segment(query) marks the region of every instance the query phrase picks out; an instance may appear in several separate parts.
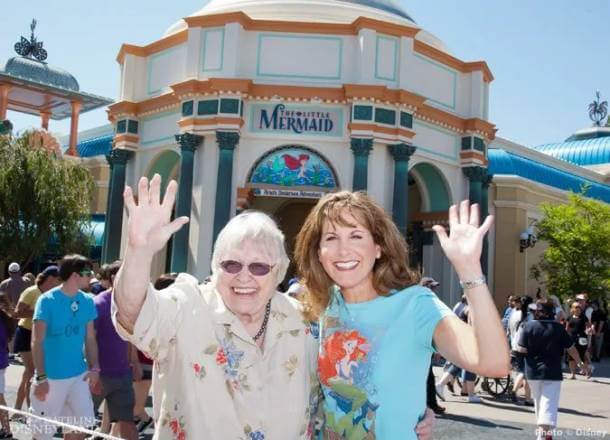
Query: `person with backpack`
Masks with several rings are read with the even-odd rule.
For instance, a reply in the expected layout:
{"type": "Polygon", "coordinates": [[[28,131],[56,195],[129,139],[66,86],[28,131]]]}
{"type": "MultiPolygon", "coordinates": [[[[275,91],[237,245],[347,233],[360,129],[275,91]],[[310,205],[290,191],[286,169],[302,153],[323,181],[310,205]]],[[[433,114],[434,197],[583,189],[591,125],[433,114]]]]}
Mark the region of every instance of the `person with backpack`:
{"type": "Polygon", "coordinates": [[[533,406],[530,388],[525,377],[525,362],[524,355],[518,351],[517,343],[519,339],[520,333],[525,323],[533,319],[533,315],[530,313],[529,309],[533,302],[532,298],[528,296],[524,296],[515,300],[516,308],[509,320],[508,329],[511,346],[511,361],[515,375],[513,387],[510,393],[511,400],[515,403],[520,403],[517,396],[518,391],[522,386],[524,389],[524,399],[522,404],[528,406],[533,406]]]}
{"type": "Polygon", "coordinates": [[[526,323],[520,331],[516,346],[518,351],[525,355],[525,374],[532,392],[537,423],[537,439],[552,440],[552,431],[557,425],[557,416],[561,385],[563,378],[561,359],[565,349],[573,357],[581,368],[586,372],[589,368],[583,362],[573,340],[561,324],[555,321],[555,307],[552,301],[542,301],[537,304],[534,320],[526,323]]]}

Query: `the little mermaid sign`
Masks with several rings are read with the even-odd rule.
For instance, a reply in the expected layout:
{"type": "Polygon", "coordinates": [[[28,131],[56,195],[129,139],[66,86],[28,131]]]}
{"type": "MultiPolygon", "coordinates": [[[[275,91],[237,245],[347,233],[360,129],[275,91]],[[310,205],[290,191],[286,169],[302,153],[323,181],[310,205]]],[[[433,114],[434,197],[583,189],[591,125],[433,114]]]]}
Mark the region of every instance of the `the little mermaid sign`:
{"type": "Polygon", "coordinates": [[[306,136],[324,136],[339,137],[343,136],[343,110],[339,108],[311,106],[295,106],[283,104],[253,104],[251,112],[250,127],[251,131],[256,132],[287,134],[306,136]]]}

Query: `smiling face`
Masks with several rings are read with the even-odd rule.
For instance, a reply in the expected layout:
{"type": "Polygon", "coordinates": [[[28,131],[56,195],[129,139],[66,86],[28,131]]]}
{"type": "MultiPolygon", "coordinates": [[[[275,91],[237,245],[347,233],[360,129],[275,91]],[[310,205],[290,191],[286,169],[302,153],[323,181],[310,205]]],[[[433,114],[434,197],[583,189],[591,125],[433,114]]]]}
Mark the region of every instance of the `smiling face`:
{"type": "Polygon", "coordinates": [[[373,269],[376,259],[381,257],[381,247],[376,244],[370,231],[354,216],[347,209],[340,213],[345,224],[333,223],[327,219],[324,223],[318,253],[319,260],[329,277],[340,287],[344,294],[354,295],[358,298],[367,298],[376,293],[373,287],[373,269]]]}
{"type": "Polygon", "coordinates": [[[264,247],[250,240],[246,240],[237,246],[227,251],[219,261],[233,260],[243,264],[242,270],[236,274],[231,274],[220,268],[215,276],[217,289],[220,294],[225,305],[240,318],[250,317],[264,313],[265,306],[275,292],[277,277],[275,266],[268,274],[261,276],[255,276],[250,273],[247,266],[252,263],[265,263],[272,266],[277,264],[268,253],[264,251],[264,247]]]}

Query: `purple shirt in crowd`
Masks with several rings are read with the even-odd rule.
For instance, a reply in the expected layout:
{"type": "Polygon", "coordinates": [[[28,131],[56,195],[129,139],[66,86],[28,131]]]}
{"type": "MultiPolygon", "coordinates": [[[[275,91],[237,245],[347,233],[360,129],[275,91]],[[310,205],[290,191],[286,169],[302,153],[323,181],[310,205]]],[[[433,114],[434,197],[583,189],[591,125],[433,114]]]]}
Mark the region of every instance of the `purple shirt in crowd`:
{"type": "Polygon", "coordinates": [[[9,356],[7,334],[7,330],[3,322],[0,319],[0,369],[6,369],[9,364],[9,356]]]}
{"type": "Polygon", "coordinates": [[[94,297],[94,302],[97,310],[98,316],[94,323],[96,331],[101,374],[105,376],[118,377],[131,373],[130,364],[128,354],[128,343],[121,338],[116,331],[111,319],[111,300],[112,290],[107,290],[94,297]]]}

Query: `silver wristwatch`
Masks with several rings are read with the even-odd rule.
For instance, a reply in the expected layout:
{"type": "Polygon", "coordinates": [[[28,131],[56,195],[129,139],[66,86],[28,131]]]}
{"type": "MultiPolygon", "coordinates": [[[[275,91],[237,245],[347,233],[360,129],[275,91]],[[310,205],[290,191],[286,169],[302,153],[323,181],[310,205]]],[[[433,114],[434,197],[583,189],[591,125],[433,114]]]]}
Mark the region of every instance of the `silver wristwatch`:
{"type": "Polygon", "coordinates": [[[486,284],[486,279],[485,275],[480,277],[472,280],[463,281],[465,280],[460,280],[459,283],[463,290],[466,290],[481,286],[486,284]]]}

